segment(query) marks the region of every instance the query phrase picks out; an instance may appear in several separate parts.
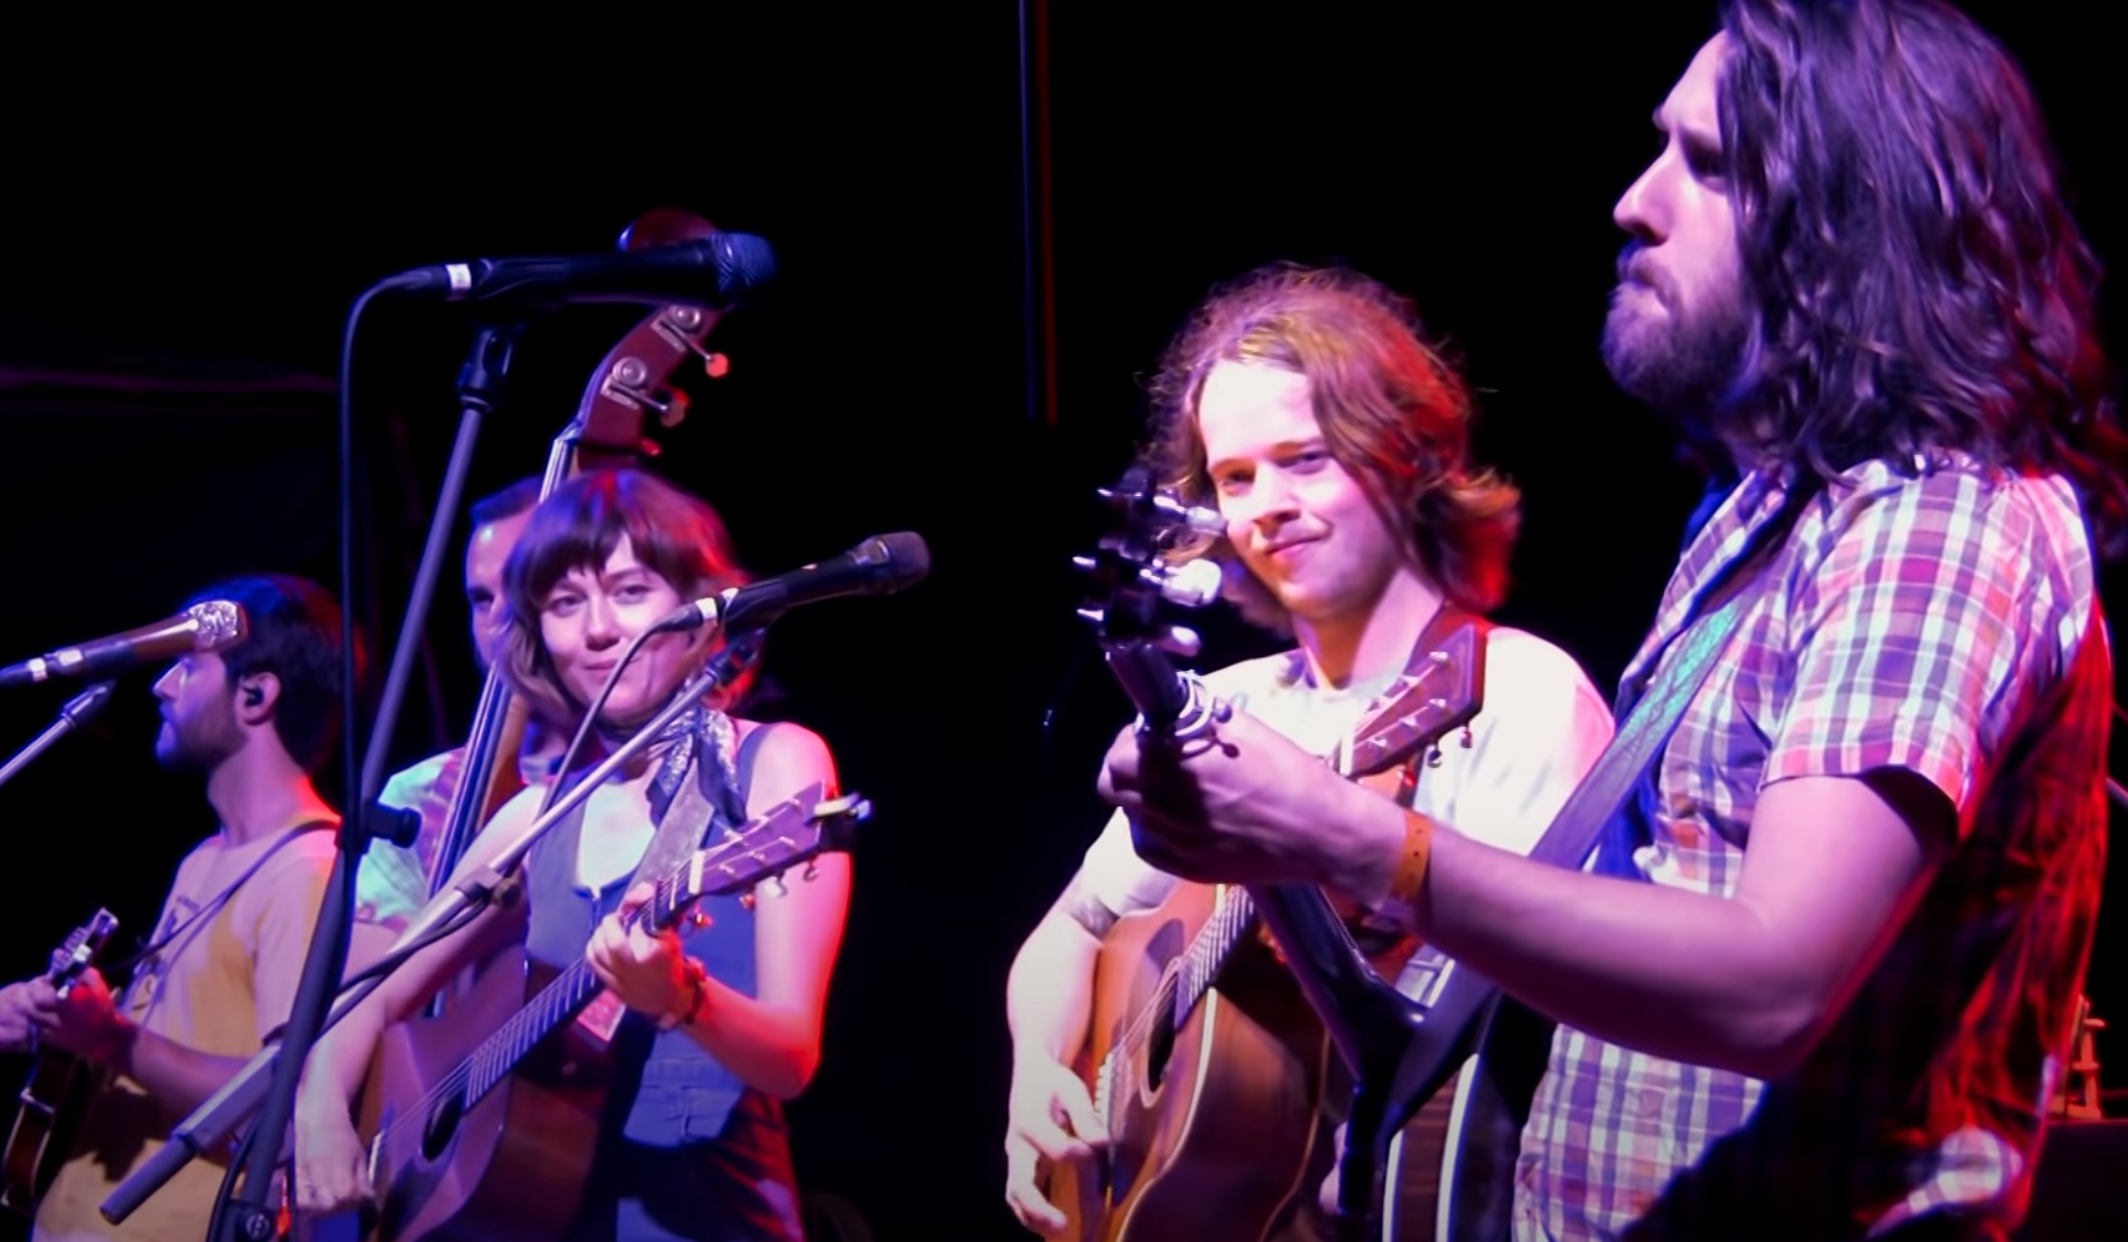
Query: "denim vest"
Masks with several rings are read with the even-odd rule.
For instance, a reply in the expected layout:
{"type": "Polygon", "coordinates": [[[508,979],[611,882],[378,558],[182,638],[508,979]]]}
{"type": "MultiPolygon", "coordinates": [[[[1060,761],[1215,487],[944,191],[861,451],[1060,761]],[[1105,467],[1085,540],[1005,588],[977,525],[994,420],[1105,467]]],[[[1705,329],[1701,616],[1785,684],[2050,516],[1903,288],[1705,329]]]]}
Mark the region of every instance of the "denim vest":
{"type": "MultiPolygon", "coordinates": [[[[792,1237],[780,1225],[795,1216],[795,1186],[789,1179],[787,1140],[779,1102],[753,1092],[681,1030],[659,1033],[653,1018],[628,1010],[614,1034],[614,1077],[602,1142],[584,1209],[595,1217],[619,1211],[619,1237],[792,1237]],[[674,1215],[658,1211],[656,1200],[670,1194],[686,1195],[685,1228],[677,1229],[643,1217],[674,1215]]],[[[583,818],[582,804],[536,842],[524,864],[530,917],[525,951],[543,964],[565,965],[580,958],[597,923],[616,908],[632,882],[627,875],[593,892],[576,881],[583,818]]],[[[697,908],[711,919],[707,926],[681,929],[683,947],[713,977],[747,996],[756,994],[754,916],[736,896],[705,899],[697,908]]],[[[712,839],[745,821],[737,774],[721,762],[708,762],[705,788],[714,811],[703,835],[712,839]]],[[[598,1236],[609,1237],[614,1225],[584,1223],[598,1236]]],[[[682,778],[695,778],[697,764],[689,764],[682,778]]]]}

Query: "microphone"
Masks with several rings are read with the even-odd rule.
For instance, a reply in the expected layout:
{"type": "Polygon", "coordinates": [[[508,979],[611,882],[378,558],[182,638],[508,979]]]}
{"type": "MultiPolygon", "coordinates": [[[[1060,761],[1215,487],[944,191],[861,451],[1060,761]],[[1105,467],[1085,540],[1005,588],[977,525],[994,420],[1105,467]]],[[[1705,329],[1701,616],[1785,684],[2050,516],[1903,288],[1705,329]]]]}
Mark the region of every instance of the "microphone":
{"type": "Polygon", "coordinates": [[[890,595],[923,580],[930,568],[928,548],[921,536],[910,531],[869,537],[846,552],[828,560],[686,604],[657,622],[657,630],[694,629],[713,620],[729,633],[764,628],[792,607],[844,595],[890,595]]]}
{"type": "Polygon", "coordinates": [[[241,642],[249,630],[242,607],[225,599],[196,603],[179,615],[151,625],[54,652],[0,669],[0,687],[35,684],[57,677],[104,677],[123,672],[141,664],[165,661],[187,653],[217,651],[241,642]]]}
{"type": "Polygon", "coordinates": [[[486,259],[414,268],[380,281],[379,289],[426,300],[513,304],[536,308],[571,303],[605,302],[691,305],[714,310],[732,307],[774,279],[777,264],[767,241],[748,234],[722,232],[706,239],[671,246],[577,256],[486,259]]]}

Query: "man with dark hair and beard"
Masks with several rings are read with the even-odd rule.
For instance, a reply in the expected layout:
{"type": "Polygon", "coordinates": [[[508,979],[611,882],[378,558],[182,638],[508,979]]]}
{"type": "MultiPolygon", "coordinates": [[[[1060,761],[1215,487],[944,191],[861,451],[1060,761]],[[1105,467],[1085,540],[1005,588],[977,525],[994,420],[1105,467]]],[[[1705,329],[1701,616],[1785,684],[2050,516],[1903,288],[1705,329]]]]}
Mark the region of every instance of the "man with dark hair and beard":
{"type": "MultiPolygon", "coordinates": [[[[0,1048],[21,1049],[39,1041],[86,1058],[102,1070],[106,1081],[85,1111],[72,1151],[36,1210],[35,1239],[113,1238],[197,1242],[206,1232],[225,1169],[217,1159],[191,1161],[119,1226],[106,1223],[97,1210],[109,1192],[154,1154],[175,1125],[225,1084],[289,1015],[335,852],[338,815],[314,788],[313,776],[336,751],[343,691],[340,609],[324,588],[294,576],[258,576],[218,583],[187,601],[228,600],[243,609],[247,636],[229,648],[179,658],[153,685],[163,716],[154,751],[164,767],[201,775],[220,827],[181,862],[157,924],[122,994],[114,996],[97,969],[86,970],[61,1000],[42,978],[0,990],[0,1048]]],[[[390,939],[382,932],[358,928],[355,955],[364,958],[390,939]]]]}
{"type": "MultiPolygon", "coordinates": [[[[381,841],[373,843],[357,878],[357,908],[360,919],[400,928],[428,901],[432,885],[452,869],[437,865],[450,813],[464,775],[467,747],[463,744],[430,756],[388,778],[377,799],[381,805],[415,811],[421,822],[415,842],[408,848],[381,841]]],[[[492,644],[506,608],[503,592],[504,567],[540,498],[541,478],[528,476],[470,505],[471,532],[465,549],[464,586],[476,665],[485,678],[492,662],[492,644]]],[[[567,736],[532,717],[526,723],[517,758],[520,784],[544,783],[548,764],[558,758],[567,736]]]]}
{"type": "Polygon", "coordinates": [[[2058,193],[2053,155],[2019,68],[1985,33],[1937,0],[1728,0],[1719,25],[1654,115],[1662,147],[1614,213],[1629,237],[1604,336],[1612,375],[1734,466],[1696,518],[1654,624],[1619,687],[1623,713],[1677,660],[1683,628],[1743,591],[1736,624],[1583,871],[1541,865],[1357,792],[1241,710],[1216,727],[1219,744],[1152,756],[1126,730],[1111,750],[1103,790],[1135,817],[1137,850],[1162,868],[1201,882],[1313,881],[1356,896],[1560,1024],[1523,1138],[1515,1181],[1517,1238],[2003,1238],[2025,1212],[2049,1097],[2063,1070],[2101,889],[2110,662],[2093,565],[2123,546],[2124,455],[2092,312],[2098,269],[2058,193]]]}

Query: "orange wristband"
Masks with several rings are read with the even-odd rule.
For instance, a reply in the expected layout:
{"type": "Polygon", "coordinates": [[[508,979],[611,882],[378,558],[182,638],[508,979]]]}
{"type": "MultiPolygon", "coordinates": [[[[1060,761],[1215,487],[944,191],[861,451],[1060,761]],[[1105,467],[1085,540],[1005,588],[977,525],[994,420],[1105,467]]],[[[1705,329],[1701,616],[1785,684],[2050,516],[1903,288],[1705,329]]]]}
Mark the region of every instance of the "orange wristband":
{"type": "Polygon", "coordinates": [[[1423,888],[1429,862],[1432,824],[1426,817],[1405,808],[1405,834],[1399,860],[1390,882],[1388,894],[1391,901],[1407,907],[1415,906],[1423,888]]]}

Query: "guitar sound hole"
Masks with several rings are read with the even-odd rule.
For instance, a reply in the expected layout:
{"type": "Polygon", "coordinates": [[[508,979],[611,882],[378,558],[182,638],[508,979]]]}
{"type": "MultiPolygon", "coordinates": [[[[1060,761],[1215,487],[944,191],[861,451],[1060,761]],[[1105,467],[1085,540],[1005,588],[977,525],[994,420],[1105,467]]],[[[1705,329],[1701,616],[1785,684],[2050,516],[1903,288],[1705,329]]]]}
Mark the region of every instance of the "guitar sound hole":
{"type": "Polygon", "coordinates": [[[1166,1069],[1174,1048],[1175,1034],[1173,1026],[1167,1022],[1156,1022],[1147,1043],[1146,1064],[1147,1089],[1157,1091],[1163,1083],[1166,1069]]]}
{"type": "Polygon", "coordinates": [[[430,1114],[422,1135],[422,1154],[424,1159],[432,1161],[439,1159],[448,1148],[463,1117],[463,1101],[460,1096],[454,1095],[430,1114]]]}

